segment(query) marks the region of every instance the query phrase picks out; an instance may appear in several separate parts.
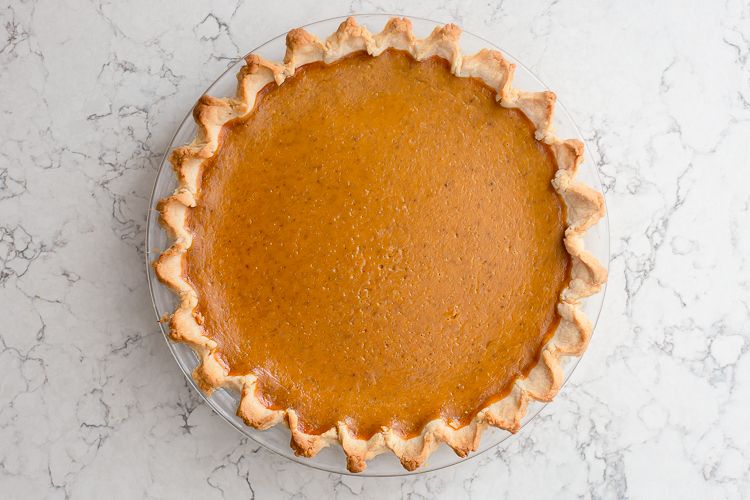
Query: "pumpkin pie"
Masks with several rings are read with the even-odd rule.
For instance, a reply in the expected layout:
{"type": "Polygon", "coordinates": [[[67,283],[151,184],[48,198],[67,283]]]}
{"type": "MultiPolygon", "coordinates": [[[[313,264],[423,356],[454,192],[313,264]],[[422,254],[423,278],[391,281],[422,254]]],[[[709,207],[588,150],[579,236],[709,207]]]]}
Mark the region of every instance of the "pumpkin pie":
{"type": "Polygon", "coordinates": [[[462,457],[477,448],[482,433],[489,425],[517,432],[529,401],[551,401],[562,384],[561,358],[581,355],[589,340],[591,325],[579,308],[579,300],[599,291],[607,271],[584,247],[582,237],[605,213],[601,194],[574,179],[585,149],[578,140],[562,140],[553,134],[554,93],[528,93],[512,87],[514,66],[493,50],[463,56],[459,48],[460,29],[452,24],[435,30],[427,39],[415,39],[408,19],[391,18],[382,32],[373,35],[350,18],[324,42],[301,29],[290,31],[283,65],[250,54],[239,74],[235,98],[201,97],[193,111],[200,132],[190,145],[175,149],[171,157],[179,184],[173,195],[159,202],[160,222],[174,242],[154,263],[157,276],[178,295],[181,303],[170,320],[170,338],[191,345],[202,361],[192,375],[207,393],[224,386],[243,395],[237,413],[247,425],[262,429],[282,423],[291,428],[291,447],[308,458],[330,444],[342,445],[350,472],[363,471],[367,459],[392,449],[407,470],[419,468],[442,442],[462,457]]]}

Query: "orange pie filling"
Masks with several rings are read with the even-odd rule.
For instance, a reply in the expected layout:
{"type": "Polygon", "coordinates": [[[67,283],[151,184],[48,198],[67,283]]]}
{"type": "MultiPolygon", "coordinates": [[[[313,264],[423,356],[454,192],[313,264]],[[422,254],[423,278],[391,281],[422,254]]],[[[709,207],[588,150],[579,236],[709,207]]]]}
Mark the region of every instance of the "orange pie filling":
{"type": "Polygon", "coordinates": [[[367,439],[387,426],[403,437],[418,435],[426,423],[440,416],[456,428],[469,424],[479,410],[507,395],[515,380],[528,374],[560,320],[555,307],[569,280],[570,258],[564,247],[565,209],[550,182],[558,167],[549,148],[534,139],[534,127],[520,111],[503,108],[495,100],[495,92],[478,80],[453,76],[446,61],[434,57],[419,63],[406,53],[391,49],[377,57],[357,52],[332,64],[314,63],[301,68],[280,86],[271,83],[259,95],[252,113],[225,124],[217,153],[205,162],[197,205],[188,212],[187,226],[195,237],[183,263],[183,275],[197,291],[205,335],[218,342],[219,356],[232,375],[255,374],[258,378],[257,398],[270,409],[294,409],[302,432],[319,435],[343,420],[356,437],[367,439]]]}

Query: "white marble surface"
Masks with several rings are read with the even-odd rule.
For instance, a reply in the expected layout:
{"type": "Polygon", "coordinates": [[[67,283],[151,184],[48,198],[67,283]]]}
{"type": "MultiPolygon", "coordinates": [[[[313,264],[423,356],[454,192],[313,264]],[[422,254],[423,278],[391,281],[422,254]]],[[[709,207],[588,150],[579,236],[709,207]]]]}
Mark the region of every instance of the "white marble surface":
{"type": "Polygon", "coordinates": [[[392,1],[159,2],[13,1],[0,11],[0,166],[0,497],[7,498],[440,498],[750,498],[750,269],[750,9],[747,3],[723,2],[473,1],[423,1],[408,7],[392,1]],[[393,12],[455,23],[499,45],[525,63],[555,91],[586,135],[605,184],[612,232],[612,258],[606,302],[596,335],[580,366],[557,399],[502,452],[494,451],[444,471],[399,479],[351,478],[320,472],[280,458],[243,438],[213,413],[187,385],[157,328],[147,288],[143,252],[148,198],[162,154],[187,109],[232,59],[288,29],[329,17],[366,12],[393,12]]]}

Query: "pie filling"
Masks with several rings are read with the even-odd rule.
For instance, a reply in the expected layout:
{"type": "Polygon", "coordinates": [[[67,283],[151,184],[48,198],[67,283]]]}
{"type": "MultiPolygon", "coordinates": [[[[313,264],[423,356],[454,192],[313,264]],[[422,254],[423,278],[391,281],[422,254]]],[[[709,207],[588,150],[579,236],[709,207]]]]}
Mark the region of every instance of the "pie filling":
{"type": "Polygon", "coordinates": [[[426,423],[440,416],[456,428],[469,424],[479,410],[507,395],[516,379],[529,373],[560,320],[555,308],[561,291],[569,283],[570,258],[564,247],[565,209],[550,182],[558,168],[549,148],[534,139],[534,127],[520,111],[501,107],[495,100],[496,92],[478,80],[453,76],[446,61],[436,57],[419,62],[406,53],[391,49],[376,58],[360,51],[329,65],[314,63],[300,68],[280,86],[271,83],[259,95],[252,113],[225,124],[217,153],[204,163],[198,203],[189,211],[187,225],[195,237],[183,263],[183,275],[197,291],[205,334],[217,342],[220,357],[233,376],[254,373],[258,378],[257,398],[268,408],[295,410],[301,431],[317,435],[345,421],[353,435],[366,440],[386,426],[405,438],[418,435],[426,423]]]}

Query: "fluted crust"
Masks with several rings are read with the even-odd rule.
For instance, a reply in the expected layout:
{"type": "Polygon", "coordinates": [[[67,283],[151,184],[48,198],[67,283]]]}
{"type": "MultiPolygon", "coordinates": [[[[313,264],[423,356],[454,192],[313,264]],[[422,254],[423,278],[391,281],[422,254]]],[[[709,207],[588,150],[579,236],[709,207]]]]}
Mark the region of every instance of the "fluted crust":
{"type": "Polygon", "coordinates": [[[551,92],[530,93],[514,89],[512,83],[515,66],[494,50],[483,50],[473,55],[462,55],[459,48],[460,29],[452,24],[436,29],[425,39],[415,39],[409,19],[392,17],[380,33],[372,35],[350,17],[324,42],[302,29],[290,30],[283,64],[274,63],[252,53],[238,74],[236,97],[220,99],[204,95],[196,104],[193,114],[199,129],[197,136],[190,145],[175,149],[170,158],[176,171],[178,186],[173,195],[158,202],[159,222],[174,242],[153,264],[158,278],[180,297],[180,304],[170,320],[170,335],[173,340],[189,344],[202,360],[192,375],[207,394],[220,387],[236,390],[243,396],[236,414],[248,425],[262,430],[282,422],[292,430],[291,445],[300,456],[312,457],[325,447],[338,442],[347,454],[347,468],[353,472],[364,471],[367,460],[389,450],[393,451],[407,470],[416,470],[441,443],[448,444],[460,457],[476,450],[483,432],[489,425],[517,433],[530,401],[551,401],[564,381],[560,361],[565,356],[579,356],[585,351],[592,331],[591,324],[579,307],[579,300],[598,292],[607,279],[606,269],[584,247],[583,236],[604,214],[603,196],[584,184],[575,181],[577,170],[583,159],[584,145],[578,140],[562,140],[553,134],[555,95],[551,92]],[[197,293],[182,277],[182,260],[193,239],[185,227],[187,208],[195,205],[201,163],[216,152],[221,127],[228,121],[251,112],[259,91],[272,81],[279,85],[300,66],[318,61],[330,63],[354,51],[365,50],[374,57],[389,48],[407,51],[418,60],[436,55],[448,60],[455,76],[479,78],[496,90],[500,105],[521,110],[534,123],[536,139],[550,146],[560,167],[552,183],[566,205],[568,217],[564,243],[572,261],[571,283],[562,293],[557,307],[562,319],[553,337],[543,348],[540,360],[525,379],[516,380],[509,395],[481,410],[469,425],[456,429],[440,418],[429,422],[418,436],[406,440],[385,427],[367,441],[353,437],[344,422],[320,435],[305,434],[298,429],[298,418],[294,410],[268,410],[255,395],[257,379],[254,375],[232,376],[216,356],[218,344],[203,334],[201,315],[195,311],[198,301],[197,293]]]}

